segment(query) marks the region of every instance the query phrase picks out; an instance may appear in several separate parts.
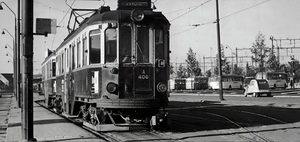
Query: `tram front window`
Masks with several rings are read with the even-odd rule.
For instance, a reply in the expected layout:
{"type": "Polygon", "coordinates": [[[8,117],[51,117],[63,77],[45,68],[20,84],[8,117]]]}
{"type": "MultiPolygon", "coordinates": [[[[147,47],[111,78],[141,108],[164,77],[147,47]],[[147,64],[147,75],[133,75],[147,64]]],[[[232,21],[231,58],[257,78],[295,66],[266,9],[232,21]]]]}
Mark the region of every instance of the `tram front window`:
{"type": "Polygon", "coordinates": [[[100,63],[100,30],[94,30],[90,32],[90,62],[91,64],[96,63],[100,63]]]}
{"type": "Polygon", "coordinates": [[[131,33],[131,28],[128,26],[123,26],[121,27],[120,28],[120,55],[122,63],[131,63],[131,59],[132,55],[131,50],[131,40],[132,42],[131,33]]]}
{"type": "Polygon", "coordinates": [[[117,54],[117,33],[115,28],[108,28],[107,30],[106,28],[105,35],[106,35],[105,40],[105,59],[106,59],[105,61],[109,63],[110,62],[115,62],[117,54]]]}
{"type": "Polygon", "coordinates": [[[137,30],[137,38],[136,45],[137,47],[136,46],[137,54],[137,63],[149,63],[149,28],[145,27],[138,27],[137,30]]]}
{"type": "Polygon", "coordinates": [[[163,30],[161,29],[156,29],[155,32],[155,50],[156,58],[160,59],[164,59],[164,52],[163,37],[163,30]]]}

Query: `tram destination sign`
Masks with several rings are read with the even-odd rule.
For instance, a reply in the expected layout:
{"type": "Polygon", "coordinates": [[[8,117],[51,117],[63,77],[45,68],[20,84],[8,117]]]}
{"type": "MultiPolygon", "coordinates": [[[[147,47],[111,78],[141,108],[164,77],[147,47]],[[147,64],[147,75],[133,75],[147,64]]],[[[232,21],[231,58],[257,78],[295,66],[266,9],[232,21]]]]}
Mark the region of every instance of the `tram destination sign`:
{"type": "Polygon", "coordinates": [[[151,8],[151,0],[119,0],[118,5],[118,9],[127,9],[142,8],[151,8]]]}
{"type": "Polygon", "coordinates": [[[56,34],[56,19],[39,18],[38,18],[36,20],[36,33],[39,34],[56,34]]]}

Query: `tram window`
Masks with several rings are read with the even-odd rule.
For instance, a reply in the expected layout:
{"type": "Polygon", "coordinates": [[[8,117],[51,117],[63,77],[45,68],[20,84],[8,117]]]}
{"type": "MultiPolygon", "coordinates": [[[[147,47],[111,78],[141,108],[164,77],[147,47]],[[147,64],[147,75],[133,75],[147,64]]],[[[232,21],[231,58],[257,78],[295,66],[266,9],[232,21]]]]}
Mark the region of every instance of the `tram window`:
{"type": "Polygon", "coordinates": [[[149,63],[149,28],[147,27],[139,27],[137,33],[137,41],[136,43],[137,47],[136,51],[137,49],[137,63],[149,63]]]}
{"type": "Polygon", "coordinates": [[[56,76],[56,62],[54,60],[52,63],[52,76],[56,76]]]}
{"type": "Polygon", "coordinates": [[[64,57],[64,53],[62,53],[61,58],[61,64],[62,62],[61,67],[62,68],[61,73],[64,73],[64,67],[65,69],[64,64],[64,60],[65,62],[64,57]]]}
{"type": "Polygon", "coordinates": [[[101,56],[100,51],[100,30],[94,30],[90,32],[90,50],[89,55],[90,53],[90,61],[91,65],[93,63],[100,63],[100,54],[101,56]]]}
{"type": "Polygon", "coordinates": [[[87,38],[84,33],[83,37],[83,41],[82,39],[83,43],[83,53],[82,51],[83,57],[83,66],[87,65],[87,62],[88,54],[86,53],[87,49],[87,38]]]}
{"type": "Polygon", "coordinates": [[[163,30],[161,29],[156,29],[155,32],[155,52],[156,58],[163,59],[164,57],[164,53],[163,38],[163,30]]]}
{"type": "Polygon", "coordinates": [[[60,73],[60,63],[59,56],[57,56],[56,59],[56,75],[59,75],[60,73]]]}
{"type": "MultiPolygon", "coordinates": [[[[76,60],[75,55],[75,43],[73,43],[72,46],[72,54],[70,50],[70,52],[72,57],[72,61],[71,66],[72,70],[75,69],[75,58],[76,60]]],[[[78,57],[77,56],[77,58],[78,58],[78,57]]]]}
{"type": "Polygon", "coordinates": [[[131,33],[131,28],[128,26],[122,26],[120,29],[120,44],[122,47],[120,50],[120,58],[121,56],[120,60],[124,63],[131,63],[131,59],[132,55],[131,50],[131,40],[132,42],[131,33]]]}
{"type": "Polygon", "coordinates": [[[78,38],[77,45],[77,68],[80,67],[81,67],[81,60],[82,62],[81,58],[82,52],[81,47],[81,43],[79,39],[78,38]]]}
{"type": "Polygon", "coordinates": [[[116,59],[117,49],[116,45],[117,47],[117,34],[116,29],[112,28],[108,28],[107,30],[106,28],[105,34],[106,38],[105,36],[105,62],[114,62],[116,59]]]}

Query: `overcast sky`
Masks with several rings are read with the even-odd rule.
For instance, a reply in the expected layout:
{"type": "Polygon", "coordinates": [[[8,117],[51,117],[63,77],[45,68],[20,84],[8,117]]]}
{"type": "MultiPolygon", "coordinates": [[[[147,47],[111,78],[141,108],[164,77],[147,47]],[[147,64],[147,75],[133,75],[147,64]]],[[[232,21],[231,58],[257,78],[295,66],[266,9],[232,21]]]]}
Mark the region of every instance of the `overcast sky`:
{"type": "MultiPolygon", "coordinates": [[[[300,39],[300,0],[219,0],[220,21],[221,35],[221,41],[222,45],[231,47],[225,50],[225,56],[231,56],[235,49],[250,48],[255,40],[256,35],[260,32],[265,36],[267,46],[271,47],[270,35],[277,39],[300,39]]],[[[216,24],[212,23],[216,20],[216,0],[154,0],[158,11],[162,11],[171,23],[171,35],[170,39],[171,45],[171,62],[175,62],[179,63],[184,62],[187,57],[186,53],[190,47],[197,53],[197,57],[203,62],[203,57],[215,57],[217,52],[217,35],[216,24]],[[192,26],[199,23],[198,27],[192,26]]],[[[35,18],[46,18],[57,19],[57,25],[60,26],[57,30],[57,34],[46,37],[40,36],[34,36],[34,73],[41,73],[40,66],[45,54],[46,49],[55,49],[61,43],[68,33],[66,26],[70,15],[68,12],[69,7],[65,4],[65,0],[34,0],[34,6],[35,18]]],[[[0,43],[0,72],[5,73],[12,72],[13,68],[12,63],[12,58],[10,55],[6,56],[7,52],[12,55],[12,50],[3,48],[7,44],[12,47],[13,43],[12,38],[8,34],[4,35],[1,34],[0,43]]],[[[5,5],[4,10],[0,11],[0,30],[7,29],[14,37],[14,16],[5,5]]],[[[73,8],[99,8],[103,3],[103,1],[89,0],[74,1],[73,8]]],[[[281,62],[286,62],[290,59],[289,56],[294,55],[299,61],[300,55],[300,48],[292,50],[280,50],[280,55],[285,57],[280,58],[281,62]]],[[[16,14],[17,4],[17,0],[3,0],[16,14]]],[[[117,5],[117,0],[105,0],[105,5],[109,5],[113,11],[117,5]]],[[[281,46],[286,47],[294,47],[294,41],[282,41],[281,46]]],[[[243,56],[251,56],[250,52],[246,50],[238,50],[238,55],[243,56]]],[[[299,48],[300,40],[295,40],[295,46],[299,48]]],[[[250,60],[245,58],[238,62],[246,62],[250,60]]],[[[67,0],[68,4],[72,4],[74,0],[67,0]]],[[[274,42],[275,47],[280,42],[274,42]]]]}

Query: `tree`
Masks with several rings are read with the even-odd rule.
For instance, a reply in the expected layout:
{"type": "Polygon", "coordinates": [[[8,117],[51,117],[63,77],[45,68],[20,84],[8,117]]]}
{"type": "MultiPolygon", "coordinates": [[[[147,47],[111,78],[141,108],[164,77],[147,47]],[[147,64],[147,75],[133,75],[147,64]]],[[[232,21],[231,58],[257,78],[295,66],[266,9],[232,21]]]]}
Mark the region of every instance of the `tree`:
{"type": "Polygon", "coordinates": [[[274,72],[280,71],[280,64],[277,59],[274,53],[272,51],[269,55],[269,57],[266,63],[267,63],[267,70],[274,72]]]}
{"type": "Polygon", "coordinates": [[[175,72],[174,73],[174,68],[173,63],[170,63],[169,70],[169,75],[172,76],[175,72]]]}
{"type": "Polygon", "coordinates": [[[256,73],[256,71],[254,67],[253,66],[249,66],[248,62],[246,65],[246,71],[245,75],[248,77],[254,77],[256,73]]]}
{"type": "Polygon", "coordinates": [[[300,67],[300,64],[298,60],[293,60],[289,62],[288,63],[289,66],[286,68],[288,68],[287,70],[289,71],[290,75],[294,77],[295,82],[299,82],[300,78],[300,69],[299,71],[300,67]]]}
{"type": "MultiPolygon", "coordinates": [[[[243,68],[237,66],[237,64],[235,64],[234,67],[232,74],[239,75],[243,75],[243,68]]],[[[248,64],[248,63],[247,62],[247,64],[248,64]]]]}
{"type": "Polygon", "coordinates": [[[196,58],[196,52],[195,54],[191,48],[189,48],[189,50],[187,54],[187,59],[185,60],[187,64],[187,72],[189,77],[192,76],[200,76],[201,74],[201,70],[199,66],[199,63],[196,58]]]}
{"type": "MultiPolygon", "coordinates": [[[[222,74],[230,74],[231,72],[231,67],[228,61],[227,62],[227,58],[223,58],[221,64],[222,62],[222,67],[221,65],[222,69],[222,74]]],[[[219,75],[218,65],[217,63],[214,69],[214,73],[215,75],[219,75]]],[[[216,62],[218,63],[218,59],[216,59],[217,61],[216,62]]]]}
{"type": "Polygon", "coordinates": [[[207,70],[206,72],[206,76],[209,77],[211,77],[212,73],[211,70],[207,70]]]}
{"type": "Polygon", "coordinates": [[[186,69],[181,65],[183,64],[180,64],[177,71],[176,75],[178,75],[175,77],[180,78],[184,78],[186,73],[186,69]]]}
{"type": "Polygon", "coordinates": [[[255,63],[259,63],[259,70],[261,71],[265,71],[266,69],[264,63],[265,65],[265,58],[267,57],[269,56],[267,56],[270,50],[269,49],[266,45],[265,42],[265,36],[263,35],[259,32],[260,33],[256,36],[255,41],[252,46],[251,51],[255,56],[254,58],[253,56],[253,60],[255,63]]]}

